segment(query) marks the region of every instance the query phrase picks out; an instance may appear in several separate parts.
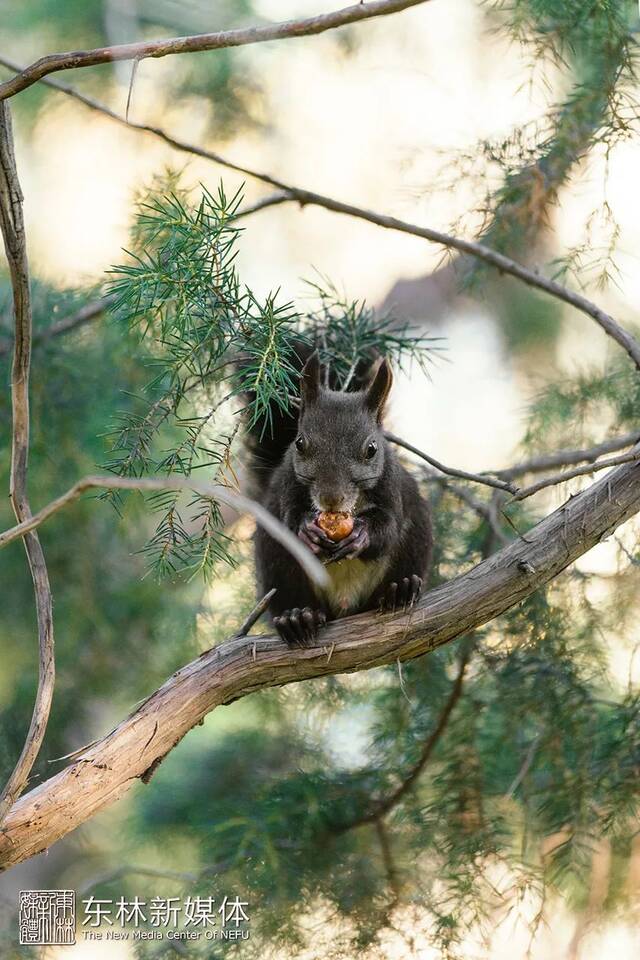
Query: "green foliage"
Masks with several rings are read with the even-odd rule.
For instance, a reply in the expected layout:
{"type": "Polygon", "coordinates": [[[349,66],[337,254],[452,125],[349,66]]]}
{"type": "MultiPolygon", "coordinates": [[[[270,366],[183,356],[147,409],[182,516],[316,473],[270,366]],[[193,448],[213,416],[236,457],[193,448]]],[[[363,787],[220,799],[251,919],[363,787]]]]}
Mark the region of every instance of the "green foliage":
{"type": "Polygon", "coordinates": [[[640,415],[640,387],[635,366],[626,358],[617,357],[609,362],[603,370],[593,369],[576,372],[572,378],[546,383],[531,400],[527,429],[523,440],[525,448],[550,451],[562,447],[587,446],[602,440],[602,427],[622,432],[635,429],[640,415]]]}
{"type": "MultiPolygon", "coordinates": [[[[141,410],[122,414],[110,436],[112,454],[104,466],[122,477],[156,473],[189,476],[198,469],[212,482],[233,483],[235,479],[230,458],[241,414],[247,423],[261,422],[270,431],[273,409],[287,410],[297,391],[296,346],[307,341],[318,345],[323,361],[330,367],[337,387],[348,389],[361,359],[383,354],[401,364],[415,359],[424,370],[435,341],[386,316],[380,317],[363,303],[345,301],[332,286],[312,285],[320,307],[304,314],[272,292],[263,301],[241,282],[235,263],[241,231],[237,219],[242,194],[227,197],[221,184],[214,195],[204,187],[198,200],[181,190],[174,174],[164,184],[157,182],[138,199],[128,263],[112,268],[108,289],[115,297],[113,311],[125,328],[135,331],[150,350],[152,377],[138,400],[141,410]]],[[[216,501],[199,495],[187,503],[174,492],[148,498],[161,517],[145,551],[156,573],[174,575],[181,572],[211,574],[219,561],[233,562],[216,501]]]]}
{"type": "Polygon", "coordinates": [[[304,330],[318,347],[321,361],[330,368],[332,381],[338,389],[349,389],[361,361],[378,356],[387,356],[401,368],[415,362],[423,374],[428,375],[434,352],[439,350],[438,342],[444,338],[421,335],[411,323],[401,322],[391,314],[380,316],[363,301],[349,301],[327,278],[321,277],[320,282],[308,281],[308,286],[319,302],[318,308],[308,314],[304,321],[304,330]]]}

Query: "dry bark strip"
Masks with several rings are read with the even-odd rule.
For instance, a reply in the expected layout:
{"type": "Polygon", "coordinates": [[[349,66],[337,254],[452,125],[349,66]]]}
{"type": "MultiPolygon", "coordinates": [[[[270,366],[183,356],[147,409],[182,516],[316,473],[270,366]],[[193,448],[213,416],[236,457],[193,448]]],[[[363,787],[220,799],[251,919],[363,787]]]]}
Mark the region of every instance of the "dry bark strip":
{"type": "Polygon", "coordinates": [[[636,462],[621,466],[569,501],[521,538],[466,573],[428,593],[410,613],[388,615],[364,614],[330,624],[322,633],[318,647],[291,649],[274,636],[231,638],[178,671],[114,730],[86,750],[68,767],[21,798],[10,811],[0,835],[0,868],[5,869],[41,852],[108,805],[118,800],[139,780],[147,780],[166,754],[211,710],[258,690],[331,674],[357,671],[388,663],[412,659],[494,619],[552,578],[640,510],[640,465],[636,462]]]}
{"type": "MultiPolygon", "coordinates": [[[[31,512],[27,492],[27,475],[30,425],[29,418],[29,385],[32,338],[32,320],[29,275],[22,207],[22,195],[16,169],[9,104],[0,103],[0,223],[12,286],[15,322],[11,386],[12,408],[12,442],[10,484],[10,495],[13,511],[19,523],[30,520],[31,512]]],[[[37,533],[31,531],[23,538],[34,589],[39,637],[39,679],[30,725],[22,752],[0,796],[0,826],[12,803],[22,792],[41,747],[47,725],[55,683],[54,641],[51,592],[45,559],[37,533]]]]}

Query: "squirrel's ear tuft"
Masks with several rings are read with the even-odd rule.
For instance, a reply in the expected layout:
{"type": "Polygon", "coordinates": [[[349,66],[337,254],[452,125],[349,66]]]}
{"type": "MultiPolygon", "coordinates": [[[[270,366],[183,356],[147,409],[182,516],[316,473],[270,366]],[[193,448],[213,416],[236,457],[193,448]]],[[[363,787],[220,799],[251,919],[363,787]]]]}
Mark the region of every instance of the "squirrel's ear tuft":
{"type": "Polygon", "coordinates": [[[320,388],[320,363],[317,349],[309,358],[302,369],[301,376],[301,398],[304,405],[310,405],[316,402],[320,388]]]}
{"type": "Polygon", "coordinates": [[[383,359],[379,366],[373,379],[366,393],[365,404],[368,410],[375,414],[378,422],[381,422],[384,412],[385,404],[392,385],[393,379],[391,368],[387,360],[383,359]]]}

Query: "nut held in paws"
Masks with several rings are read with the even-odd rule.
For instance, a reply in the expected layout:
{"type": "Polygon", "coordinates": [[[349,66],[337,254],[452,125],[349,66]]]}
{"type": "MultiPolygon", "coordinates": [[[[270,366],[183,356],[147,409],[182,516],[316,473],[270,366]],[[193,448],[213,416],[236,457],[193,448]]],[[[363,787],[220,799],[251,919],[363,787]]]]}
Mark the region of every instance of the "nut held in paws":
{"type": "Polygon", "coordinates": [[[338,542],[346,538],[352,532],[354,525],[353,517],[347,513],[341,512],[321,512],[317,519],[317,523],[331,541],[338,542]]]}

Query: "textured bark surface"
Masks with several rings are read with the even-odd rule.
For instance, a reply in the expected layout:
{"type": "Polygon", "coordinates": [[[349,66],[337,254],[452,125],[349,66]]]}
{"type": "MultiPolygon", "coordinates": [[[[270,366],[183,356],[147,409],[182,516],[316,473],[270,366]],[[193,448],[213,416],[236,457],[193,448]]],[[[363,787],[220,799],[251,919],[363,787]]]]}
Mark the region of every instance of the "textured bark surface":
{"type": "Polygon", "coordinates": [[[292,650],[275,637],[229,639],[181,669],[113,731],[79,755],[68,767],[21,798],[10,811],[0,836],[0,866],[5,869],[40,852],[127,792],[140,779],[147,780],[160,761],[200,719],[213,709],[260,689],[330,674],[357,671],[419,656],[495,618],[551,579],[640,509],[640,464],[633,463],[618,468],[569,501],[526,534],[462,576],[431,591],[410,613],[389,615],[365,614],[333,623],[322,632],[318,646],[292,650]]]}

